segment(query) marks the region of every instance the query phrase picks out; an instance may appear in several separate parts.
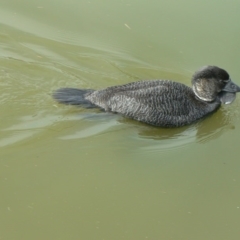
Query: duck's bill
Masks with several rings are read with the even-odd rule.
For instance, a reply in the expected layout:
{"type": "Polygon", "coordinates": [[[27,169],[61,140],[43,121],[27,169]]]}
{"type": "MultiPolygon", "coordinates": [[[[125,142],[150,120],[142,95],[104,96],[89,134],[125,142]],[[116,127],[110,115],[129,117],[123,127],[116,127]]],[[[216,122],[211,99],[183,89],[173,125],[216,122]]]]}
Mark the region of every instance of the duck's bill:
{"type": "Polygon", "coordinates": [[[228,92],[221,92],[219,98],[220,96],[220,99],[223,105],[224,104],[228,104],[232,103],[235,99],[236,97],[236,93],[228,92]]]}
{"type": "Polygon", "coordinates": [[[234,83],[230,80],[225,86],[222,90],[223,91],[229,92],[232,93],[240,92],[240,87],[234,83]]]}

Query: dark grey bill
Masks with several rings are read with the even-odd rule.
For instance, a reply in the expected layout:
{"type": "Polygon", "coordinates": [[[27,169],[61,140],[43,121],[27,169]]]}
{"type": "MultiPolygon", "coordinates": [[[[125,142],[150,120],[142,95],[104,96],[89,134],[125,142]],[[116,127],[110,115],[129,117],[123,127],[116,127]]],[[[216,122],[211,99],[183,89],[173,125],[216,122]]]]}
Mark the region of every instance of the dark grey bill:
{"type": "Polygon", "coordinates": [[[230,80],[225,86],[222,90],[223,91],[234,93],[236,92],[240,92],[240,87],[234,83],[230,80]]]}

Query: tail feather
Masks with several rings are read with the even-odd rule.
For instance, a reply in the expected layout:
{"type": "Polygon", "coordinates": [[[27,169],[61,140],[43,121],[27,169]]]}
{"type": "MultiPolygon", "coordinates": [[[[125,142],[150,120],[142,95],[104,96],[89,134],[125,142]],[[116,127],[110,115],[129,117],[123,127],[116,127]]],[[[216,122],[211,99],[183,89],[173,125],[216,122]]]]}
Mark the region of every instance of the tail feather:
{"type": "Polygon", "coordinates": [[[84,89],[66,88],[62,88],[57,90],[53,93],[53,98],[59,102],[60,103],[70,105],[80,105],[85,108],[96,108],[97,106],[91,103],[89,100],[85,99],[85,95],[90,93],[94,91],[95,90],[89,89],[84,89]]]}

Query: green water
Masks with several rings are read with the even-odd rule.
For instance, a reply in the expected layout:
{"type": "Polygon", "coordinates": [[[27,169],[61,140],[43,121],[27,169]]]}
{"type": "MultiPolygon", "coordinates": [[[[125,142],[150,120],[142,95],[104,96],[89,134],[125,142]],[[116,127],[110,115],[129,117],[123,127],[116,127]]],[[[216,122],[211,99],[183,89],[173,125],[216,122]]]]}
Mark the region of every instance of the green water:
{"type": "Polygon", "coordinates": [[[139,240],[143,239],[162,240],[238,240],[240,235],[240,163],[239,158],[240,112],[240,95],[232,105],[224,106],[212,116],[194,125],[178,129],[162,129],[135,122],[118,115],[60,105],[51,98],[52,91],[61,87],[73,87],[98,89],[143,79],[171,79],[190,85],[191,74],[202,65],[213,64],[228,70],[234,82],[240,85],[239,60],[240,52],[239,1],[192,1],[188,0],[172,1],[162,1],[124,0],[120,1],[46,0],[1,0],[0,5],[0,167],[0,240],[76,240],[80,239],[95,240],[139,240]]]}

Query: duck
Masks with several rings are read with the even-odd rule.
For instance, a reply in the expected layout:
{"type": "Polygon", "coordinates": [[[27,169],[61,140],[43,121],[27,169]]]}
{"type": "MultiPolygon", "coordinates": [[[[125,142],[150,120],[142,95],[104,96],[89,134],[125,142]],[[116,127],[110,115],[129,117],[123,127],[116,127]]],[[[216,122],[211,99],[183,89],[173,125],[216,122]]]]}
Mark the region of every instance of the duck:
{"type": "Polygon", "coordinates": [[[204,66],[196,71],[193,75],[191,81],[192,87],[187,86],[179,82],[168,80],[145,80],[133,82],[127,84],[109,87],[100,90],[69,88],[63,88],[56,90],[53,94],[53,98],[60,103],[71,105],[79,105],[84,108],[98,108],[107,112],[118,113],[128,118],[155,126],[168,128],[179,127],[191,124],[217,111],[222,104],[229,104],[233,102],[236,97],[236,93],[240,91],[240,87],[232,81],[227,71],[216,66],[204,66]]]}

